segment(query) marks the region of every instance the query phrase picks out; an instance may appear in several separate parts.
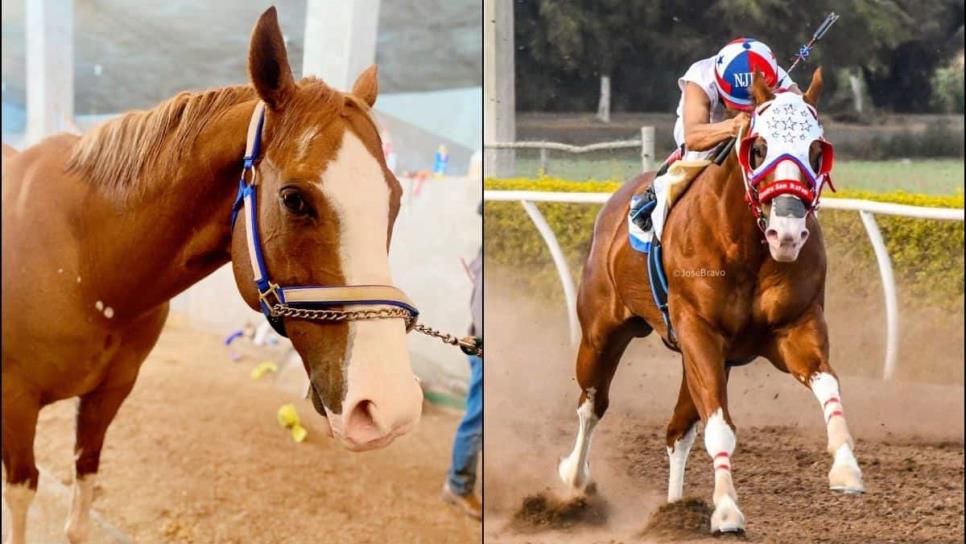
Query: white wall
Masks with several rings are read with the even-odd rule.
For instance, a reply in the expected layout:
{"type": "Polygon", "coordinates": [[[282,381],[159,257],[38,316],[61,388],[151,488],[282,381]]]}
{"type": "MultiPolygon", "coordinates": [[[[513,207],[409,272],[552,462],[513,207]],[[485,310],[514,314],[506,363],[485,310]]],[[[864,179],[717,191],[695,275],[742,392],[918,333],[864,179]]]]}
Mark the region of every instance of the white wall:
{"type": "MultiPolygon", "coordinates": [[[[473,261],[482,242],[482,219],[475,211],[482,197],[480,179],[458,178],[428,179],[417,192],[416,181],[401,179],[404,191],[400,213],[394,230],[390,259],[395,283],[415,302],[421,313],[421,322],[434,328],[461,336],[466,334],[470,321],[469,304],[472,286],[460,260],[473,261]]],[[[249,321],[259,325],[263,317],[243,304],[237,290],[229,264],[172,300],[172,311],[182,314],[192,326],[226,336],[249,321]]],[[[465,357],[458,349],[414,332],[409,338],[414,370],[430,386],[460,392],[465,391],[468,369],[465,357]]]]}

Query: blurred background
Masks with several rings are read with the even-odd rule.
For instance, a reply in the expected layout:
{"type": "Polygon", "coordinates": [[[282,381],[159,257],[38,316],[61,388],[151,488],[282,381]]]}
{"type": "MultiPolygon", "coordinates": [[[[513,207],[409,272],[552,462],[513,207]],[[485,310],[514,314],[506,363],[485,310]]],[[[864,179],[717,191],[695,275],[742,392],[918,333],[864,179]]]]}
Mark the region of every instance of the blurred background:
{"type": "MultiPolygon", "coordinates": [[[[405,187],[404,201],[393,239],[391,259],[397,283],[417,302],[426,324],[464,335],[469,323],[470,283],[463,264],[475,257],[481,238],[479,166],[471,166],[481,149],[482,102],[482,35],[479,4],[471,0],[440,0],[412,3],[399,0],[302,0],[197,2],[176,0],[134,2],[122,0],[15,0],[2,2],[2,142],[20,149],[56,131],[80,132],[129,110],[149,109],[180,92],[248,83],[247,63],[250,31],[258,16],[270,5],[276,5],[294,76],[317,75],[337,90],[350,90],[357,75],[372,63],[378,64],[380,92],[374,109],[384,137],[384,153],[405,187]]],[[[227,266],[176,299],[172,307],[195,327],[227,334],[249,323],[257,326],[264,320],[242,304],[227,266]]],[[[469,373],[463,356],[454,348],[411,335],[416,368],[427,387],[452,393],[457,401],[469,373]]]]}

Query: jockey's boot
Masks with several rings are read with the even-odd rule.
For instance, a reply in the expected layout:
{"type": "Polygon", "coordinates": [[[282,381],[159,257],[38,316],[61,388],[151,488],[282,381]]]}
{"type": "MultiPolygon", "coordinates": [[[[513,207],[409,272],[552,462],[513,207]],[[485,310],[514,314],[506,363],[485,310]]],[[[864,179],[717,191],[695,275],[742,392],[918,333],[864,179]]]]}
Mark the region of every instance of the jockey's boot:
{"type": "MultiPolygon", "coordinates": [[[[647,232],[652,229],[651,215],[656,205],[656,196],[653,181],[642,193],[636,194],[632,197],[629,213],[635,225],[645,232],[647,232]]],[[[655,174],[655,179],[666,174],[673,159],[668,159],[655,174]]]]}

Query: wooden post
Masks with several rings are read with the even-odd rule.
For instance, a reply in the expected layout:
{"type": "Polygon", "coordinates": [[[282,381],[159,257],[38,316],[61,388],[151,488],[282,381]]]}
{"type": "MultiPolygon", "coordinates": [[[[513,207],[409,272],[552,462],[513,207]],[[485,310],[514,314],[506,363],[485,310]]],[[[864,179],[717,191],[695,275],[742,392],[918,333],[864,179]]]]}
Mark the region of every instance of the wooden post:
{"type": "Polygon", "coordinates": [[[610,123],[610,99],[611,95],[610,80],[610,76],[601,76],[600,83],[600,92],[598,109],[597,114],[597,119],[605,123],[610,123]]]}
{"type": "Polygon", "coordinates": [[[515,108],[514,35],[513,0],[483,0],[484,40],[483,52],[484,56],[484,176],[508,177],[513,175],[515,154],[513,149],[494,149],[487,146],[496,142],[515,142],[515,108]]]}
{"type": "Polygon", "coordinates": [[[654,141],[654,126],[645,126],[641,128],[641,151],[642,171],[647,172],[653,170],[656,162],[655,158],[654,141]]]}

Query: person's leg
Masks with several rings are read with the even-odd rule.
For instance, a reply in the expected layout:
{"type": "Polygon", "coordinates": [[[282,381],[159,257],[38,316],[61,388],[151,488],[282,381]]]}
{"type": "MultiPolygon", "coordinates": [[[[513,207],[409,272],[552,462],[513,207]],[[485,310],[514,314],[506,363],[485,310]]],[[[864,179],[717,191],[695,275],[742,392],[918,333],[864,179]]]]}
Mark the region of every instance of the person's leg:
{"type": "Polygon", "coordinates": [[[471,369],[470,383],[466,403],[466,412],[457,430],[454,441],[452,453],[452,462],[447,479],[450,490],[456,495],[465,496],[472,493],[475,485],[477,465],[482,439],[482,360],[475,356],[468,357],[471,369]]]}

